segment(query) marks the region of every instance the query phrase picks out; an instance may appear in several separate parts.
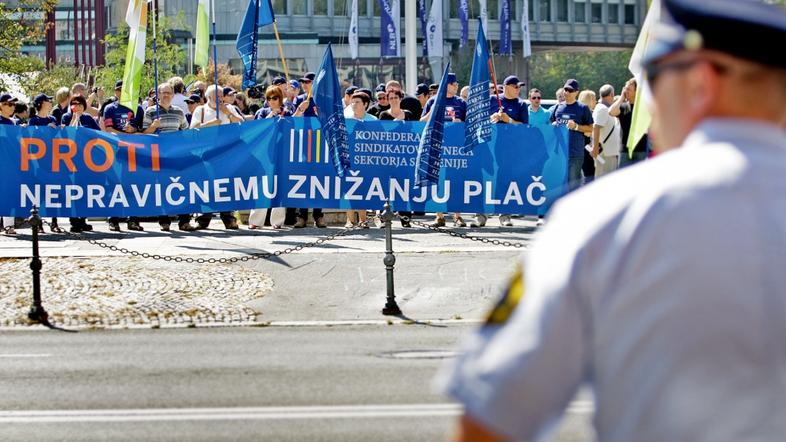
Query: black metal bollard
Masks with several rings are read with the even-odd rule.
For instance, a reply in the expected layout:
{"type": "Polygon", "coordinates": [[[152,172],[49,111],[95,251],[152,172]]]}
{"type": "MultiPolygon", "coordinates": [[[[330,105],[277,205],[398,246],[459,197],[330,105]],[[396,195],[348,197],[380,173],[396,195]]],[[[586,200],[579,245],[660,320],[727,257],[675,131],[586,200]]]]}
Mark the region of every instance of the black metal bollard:
{"type": "Polygon", "coordinates": [[[385,224],[385,231],[386,247],[385,256],[383,259],[386,269],[387,283],[387,301],[382,311],[383,315],[401,315],[402,312],[397,304],[395,299],[394,280],[394,267],[396,260],[392,247],[392,222],[395,217],[395,215],[388,200],[386,201],[382,212],[379,217],[385,224]]]}
{"type": "Polygon", "coordinates": [[[34,206],[31,212],[31,217],[29,221],[32,229],[33,254],[30,266],[33,278],[33,301],[28,316],[29,319],[45,325],[49,324],[48,318],[48,314],[42,306],[41,298],[40,275],[42,264],[39,253],[39,240],[38,242],[39,229],[42,225],[42,221],[39,215],[38,209],[34,206]]]}

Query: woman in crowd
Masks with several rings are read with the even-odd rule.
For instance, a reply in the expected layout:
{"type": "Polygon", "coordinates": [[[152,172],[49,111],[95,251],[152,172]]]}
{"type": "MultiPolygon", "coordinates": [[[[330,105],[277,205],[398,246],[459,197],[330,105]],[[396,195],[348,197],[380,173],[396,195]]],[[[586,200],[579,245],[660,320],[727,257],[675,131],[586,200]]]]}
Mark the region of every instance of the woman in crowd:
{"type": "MultiPolygon", "coordinates": [[[[355,92],[350,101],[350,108],[352,111],[352,115],[350,118],[362,121],[375,121],[377,118],[366,113],[370,100],[370,96],[362,92],[355,92]]],[[[367,214],[365,210],[346,210],[346,228],[351,228],[355,226],[355,216],[357,213],[358,221],[358,226],[365,229],[369,228],[367,218],[367,214]]]]}
{"type": "MultiPolygon", "coordinates": [[[[28,126],[47,126],[53,128],[58,128],[57,120],[52,116],[50,114],[53,108],[52,98],[44,94],[40,94],[33,99],[33,106],[35,110],[35,115],[29,119],[28,126]]],[[[59,226],[57,218],[53,217],[50,225],[52,232],[58,233],[62,233],[63,231],[59,226]]],[[[43,226],[39,226],[39,231],[43,232],[43,226]]]]}
{"type": "Polygon", "coordinates": [[[87,107],[87,101],[83,96],[78,95],[71,98],[69,112],[63,115],[61,123],[61,126],[66,127],[83,127],[99,131],[101,130],[97,122],[93,117],[86,113],[87,107]]]}
{"type": "Polygon", "coordinates": [[[410,111],[401,108],[401,103],[403,96],[402,91],[394,89],[387,93],[390,106],[390,108],[381,112],[379,116],[379,120],[417,121],[418,119],[410,111]]]}
{"type": "MultiPolygon", "coordinates": [[[[284,97],[280,88],[276,86],[269,86],[265,92],[265,98],[267,106],[259,109],[254,116],[254,119],[262,119],[291,117],[293,114],[284,106],[283,101],[284,97]]],[[[270,211],[270,223],[273,229],[281,229],[284,223],[286,208],[277,208],[268,209],[254,209],[250,212],[248,221],[249,229],[257,229],[264,225],[270,211]]],[[[303,112],[299,112],[301,116],[303,112]]]]}
{"type": "MultiPolygon", "coordinates": [[[[584,159],[582,169],[584,176],[584,184],[587,184],[594,180],[595,174],[595,164],[590,152],[586,150],[584,152],[584,159]]],[[[578,101],[588,106],[591,112],[594,111],[597,101],[594,91],[590,90],[583,90],[578,97],[578,101]]],[[[584,132],[584,137],[585,145],[591,145],[591,139],[592,131],[584,132]]]]}

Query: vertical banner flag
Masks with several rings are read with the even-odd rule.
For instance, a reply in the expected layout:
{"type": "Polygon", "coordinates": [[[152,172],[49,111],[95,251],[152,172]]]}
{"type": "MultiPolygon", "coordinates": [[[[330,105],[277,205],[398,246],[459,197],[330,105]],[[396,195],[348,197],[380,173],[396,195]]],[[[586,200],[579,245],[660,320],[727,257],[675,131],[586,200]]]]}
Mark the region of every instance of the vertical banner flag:
{"type": "Polygon", "coordinates": [[[641,60],[649,45],[652,39],[651,33],[655,22],[660,21],[661,9],[661,4],[660,0],[653,0],[648,11],[641,29],[628,66],[629,69],[636,79],[638,88],[637,86],[635,101],[627,145],[629,158],[632,158],[635,147],[641,139],[647,132],[651,123],[652,117],[648,110],[648,104],[646,98],[648,95],[643,93],[648,87],[641,63],[641,60]]]}
{"type": "Polygon", "coordinates": [[[489,29],[488,24],[488,15],[487,0],[479,0],[480,17],[484,30],[488,30],[489,29]]]}
{"type": "Polygon", "coordinates": [[[489,105],[489,80],[491,76],[491,58],[483,26],[481,21],[478,31],[469,85],[470,89],[467,101],[467,108],[465,126],[465,140],[464,151],[469,152],[478,145],[490,141],[492,133],[491,120],[491,109],[489,105]]]}
{"type": "Polygon", "coordinates": [[[421,27],[423,35],[423,56],[427,58],[429,54],[428,45],[427,19],[428,17],[426,13],[426,0],[418,0],[418,13],[421,24],[421,27]]]}
{"type": "Polygon", "coordinates": [[[379,0],[381,15],[380,19],[381,23],[380,29],[381,35],[380,46],[381,44],[381,57],[400,57],[400,0],[379,0]]]}
{"type": "Polygon", "coordinates": [[[418,147],[415,165],[415,188],[430,184],[435,184],[439,182],[442,148],[444,137],[445,114],[447,85],[447,79],[450,68],[450,61],[445,68],[434,103],[431,109],[431,117],[423,129],[418,147]]]}
{"type": "Polygon", "coordinates": [[[502,5],[500,13],[500,36],[499,55],[512,55],[512,46],[511,23],[511,7],[510,0],[502,0],[502,5]]]}
{"type": "Polygon", "coordinates": [[[346,124],[343,112],[343,92],[340,86],[330,42],[326,49],[313,86],[313,95],[317,108],[318,116],[329,151],[330,158],[339,177],[343,177],[346,171],[350,169],[351,164],[349,156],[348,138],[346,124]]]}
{"type": "Polygon", "coordinates": [[[196,30],[196,39],[194,63],[199,66],[207,69],[209,57],[210,36],[209,27],[209,14],[208,10],[209,6],[209,0],[198,0],[196,30]]]}
{"type": "Polygon", "coordinates": [[[256,78],[258,43],[257,45],[259,27],[272,24],[275,20],[270,0],[250,0],[240,29],[236,41],[236,47],[244,66],[242,86],[244,90],[256,85],[256,78]]]}
{"type": "Polygon", "coordinates": [[[459,7],[459,17],[461,24],[460,47],[465,47],[468,43],[468,27],[469,9],[468,0],[460,0],[459,7]]]}
{"type": "Polygon", "coordinates": [[[427,29],[427,37],[429,52],[429,57],[444,57],[443,28],[442,0],[433,0],[428,18],[427,29]]]}
{"type": "Polygon", "coordinates": [[[140,90],[142,73],[145,59],[147,16],[147,0],[130,0],[126,14],[125,19],[129,27],[129,37],[123,77],[123,86],[120,101],[121,104],[131,109],[136,109],[140,90]]]}
{"type": "Polygon", "coordinates": [[[523,45],[523,50],[522,54],[524,58],[528,58],[532,56],[531,43],[530,33],[529,26],[529,21],[528,0],[523,0],[523,4],[521,20],[522,39],[523,45]]]}
{"type": "Polygon", "coordinates": [[[349,29],[348,38],[350,49],[352,59],[357,59],[359,56],[359,45],[358,22],[358,0],[352,0],[351,9],[350,27],[349,29]]]}

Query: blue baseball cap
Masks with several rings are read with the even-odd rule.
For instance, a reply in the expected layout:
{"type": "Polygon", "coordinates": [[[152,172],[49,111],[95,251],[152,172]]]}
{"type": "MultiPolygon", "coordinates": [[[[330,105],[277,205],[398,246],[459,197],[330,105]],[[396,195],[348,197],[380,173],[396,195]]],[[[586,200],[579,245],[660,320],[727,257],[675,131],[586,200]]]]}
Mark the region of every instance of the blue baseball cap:
{"type": "Polygon", "coordinates": [[[281,76],[277,76],[272,79],[272,85],[277,86],[283,84],[285,84],[287,81],[285,77],[281,76]]]}
{"type": "Polygon", "coordinates": [[[52,97],[42,93],[42,94],[37,95],[33,100],[34,105],[37,106],[44,102],[49,101],[47,102],[52,102],[52,97]]]}
{"type": "Polygon", "coordinates": [[[426,83],[421,83],[417,85],[416,92],[416,96],[424,95],[428,95],[429,93],[429,87],[426,83]]]}
{"type": "Polygon", "coordinates": [[[447,83],[449,84],[458,83],[457,77],[455,73],[448,73],[447,76],[447,83]]]}
{"type": "Polygon", "coordinates": [[[350,95],[350,96],[355,93],[354,92],[358,90],[358,87],[353,85],[354,86],[350,86],[345,89],[345,95],[350,95]]]}
{"type": "Polygon", "coordinates": [[[577,80],[573,79],[568,79],[570,80],[567,80],[563,87],[563,89],[571,91],[578,91],[579,89],[579,84],[577,80]]]}
{"type": "Polygon", "coordinates": [[[313,72],[307,72],[303,77],[298,80],[302,82],[304,81],[308,81],[313,82],[316,76],[317,75],[313,72]]]}
{"type": "Polygon", "coordinates": [[[652,34],[653,38],[642,59],[642,65],[646,68],[664,57],[683,50],[692,51],[707,49],[722,52],[742,59],[777,68],[786,68],[786,58],[781,51],[773,48],[772,43],[786,41],[786,10],[760,1],[720,0],[664,0],[661,20],[653,27],[652,34]]]}
{"type": "Polygon", "coordinates": [[[0,95],[0,102],[5,103],[11,103],[16,102],[19,100],[18,99],[9,94],[5,93],[5,94],[0,95]]]}
{"type": "Polygon", "coordinates": [[[193,94],[184,100],[188,103],[193,103],[200,102],[202,97],[200,97],[202,96],[197,94],[193,94]]]}
{"type": "Polygon", "coordinates": [[[290,86],[294,89],[300,89],[300,84],[296,79],[295,81],[294,79],[289,82],[290,86]]]}

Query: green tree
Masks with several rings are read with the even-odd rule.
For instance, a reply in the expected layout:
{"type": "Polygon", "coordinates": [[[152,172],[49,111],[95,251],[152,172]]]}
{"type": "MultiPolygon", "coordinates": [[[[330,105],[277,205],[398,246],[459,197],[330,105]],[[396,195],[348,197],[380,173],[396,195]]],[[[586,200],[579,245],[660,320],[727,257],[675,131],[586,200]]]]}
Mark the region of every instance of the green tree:
{"type": "MultiPolygon", "coordinates": [[[[172,30],[184,27],[184,16],[182,12],[173,18],[160,16],[157,25],[157,42],[158,78],[159,84],[178,74],[179,68],[184,65],[186,54],[179,45],[173,43],[172,30]]],[[[96,73],[96,85],[102,87],[108,91],[114,90],[114,82],[123,78],[128,43],[129,27],[122,22],[117,31],[114,35],[107,35],[105,41],[108,46],[104,68],[96,73]]],[[[148,17],[145,64],[142,74],[140,96],[145,96],[150,89],[154,87],[154,67],[152,13],[148,17]]]]}
{"type": "Polygon", "coordinates": [[[567,79],[573,78],[578,80],[582,89],[589,89],[597,92],[601,85],[608,84],[615,86],[615,91],[619,92],[624,84],[632,75],[627,67],[631,56],[631,50],[623,51],[569,52],[546,52],[533,54],[530,64],[530,87],[537,87],[544,93],[544,97],[553,98],[553,93],[564,84],[567,79]]]}
{"type": "MultiPolygon", "coordinates": [[[[12,6],[10,2],[4,1],[0,2],[0,72],[8,75],[15,81],[21,83],[28,81],[32,73],[41,71],[44,67],[43,61],[37,57],[23,54],[21,50],[24,44],[40,42],[44,39],[47,25],[43,17],[56,6],[58,0],[19,0],[12,6]]],[[[9,87],[0,77],[0,89],[5,89],[9,87]]]]}

